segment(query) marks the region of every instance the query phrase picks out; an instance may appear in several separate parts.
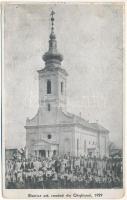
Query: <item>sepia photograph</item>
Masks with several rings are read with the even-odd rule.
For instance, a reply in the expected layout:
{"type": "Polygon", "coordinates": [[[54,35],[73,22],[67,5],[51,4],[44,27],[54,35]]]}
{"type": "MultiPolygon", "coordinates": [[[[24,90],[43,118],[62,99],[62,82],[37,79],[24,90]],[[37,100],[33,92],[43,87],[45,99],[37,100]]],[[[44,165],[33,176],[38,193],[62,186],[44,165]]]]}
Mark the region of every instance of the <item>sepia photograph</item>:
{"type": "MultiPolygon", "coordinates": [[[[29,190],[36,191],[40,188],[42,193],[48,189],[58,191],[62,189],[79,191],[79,189],[91,191],[94,189],[101,189],[106,190],[115,189],[114,194],[119,189],[124,192],[124,178],[123,174],[124,164],[123,160],[124,150],[123,142],[124,138],[123,129],[123,92],[124,84],[123,80],[124,62],[124,27],[124,3],[40,3],[28,4],[8,3],[3,5],[2,10],[3,33],[2,37],[3,47],[2,45],[3,58],[2,69],[3,87],[2,106],[4,107],[3,112],[2,148],[3,186],[5,197],[7,192],[20,191],[29,190]]],[[[78,198],[78,196],[71,196],[71,198],[78,198]]],[[[9,199],[12,196],[7,195],[9,199]]]]}

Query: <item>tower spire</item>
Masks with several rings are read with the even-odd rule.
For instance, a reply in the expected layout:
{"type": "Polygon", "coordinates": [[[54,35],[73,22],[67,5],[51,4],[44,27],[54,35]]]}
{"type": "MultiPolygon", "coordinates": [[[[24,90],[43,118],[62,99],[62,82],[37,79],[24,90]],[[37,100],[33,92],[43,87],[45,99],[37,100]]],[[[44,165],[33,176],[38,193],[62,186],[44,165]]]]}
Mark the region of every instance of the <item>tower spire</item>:
{"type": "Polygon", "coordinates": [[[54,23],[55,19],[54,18],[55,13],[52,9],[50,16],[51,14],[51,33],[54,33],[54,23]]]}
{"type": "Polygon", "coordinates": [[[51,19],[51,31],[50,35],[51,43],[49,40],[49,50],[52,46],[53,47],[52,43],[54,43],[54,50],[55,49],[57,49],[57,43],[55,39],[56,39],[56,37],[54,31],[54,25],[55,17],[54,19],[55,12],[52,10],[50,15],[51,17],[50,21],[51,19]],[[54,41],[53,42],[53,40],[54,40],[54,41]]]}
{"type": "Polygon", "coordinates": [[[58,54],[57,48],[57,44],[56,37],[54,31],[54,23],[55,19],[54,18],[55,13],[52,9],[50,16],[51,16],[51,32],[49,38],[49,48],[48,52],[47,52],[43,55],[43,59],[45,62],[46,63],[46,67],[55,67],[61,65],[61,61],[63,60],[63,56],[59,53],[58,54]]]}

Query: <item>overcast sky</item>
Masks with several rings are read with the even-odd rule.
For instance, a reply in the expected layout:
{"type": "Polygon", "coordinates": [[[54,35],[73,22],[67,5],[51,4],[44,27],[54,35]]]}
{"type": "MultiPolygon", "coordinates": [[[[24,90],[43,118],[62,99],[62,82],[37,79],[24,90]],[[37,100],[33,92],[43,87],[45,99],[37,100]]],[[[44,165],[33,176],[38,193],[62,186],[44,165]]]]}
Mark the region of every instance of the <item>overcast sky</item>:
{"type": "Polygon", "coordinates": [[[24,128],[26,117],[32,118],[36,114],[38,107],[38,75],[37,70],[44,67],[44,63],[42,60],[42,56],[48,49],[48,44],[50,29],[50,24],[49,17],[51,9],[53,7],[56,13],[55,18],[55,30],[59,52],[63,54],[64,58],[62,65],[69,75],[67,81],[67,91],[68,99],[67,107],[68,111],[79,115],[80,111],[83,118],[92,122],[97,121],[110,131],[110,140],[116,143],[117,145],[122,146],[122,97],[123,93],[122,84],[123,62],[122,58],[123,50],[123,28],[123,10],[122,5],[114,4],[94,4],[90,4],[68,5],[63,4],[53,5],[6,5],[5,10],[5,33],[4,51],[5,59],[4,58],[5,65],[4,69],[5,75],[5,115],[6,119],[5,128],[6,147],[15,147],[25,145],[25,128],[24,128]]]}

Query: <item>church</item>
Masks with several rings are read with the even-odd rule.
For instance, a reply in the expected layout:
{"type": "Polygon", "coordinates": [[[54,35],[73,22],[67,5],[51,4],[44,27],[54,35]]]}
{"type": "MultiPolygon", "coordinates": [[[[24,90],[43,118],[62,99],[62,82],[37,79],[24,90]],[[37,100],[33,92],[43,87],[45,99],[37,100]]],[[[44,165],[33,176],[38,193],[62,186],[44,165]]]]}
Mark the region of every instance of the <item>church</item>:
{"type": "Polygon", "coordinates": [[[109,143],[109,131],[98,123],[91,123],[81,117],[71,113],[68,113],[66,109],[66,99],[67,95],[66,92],[67,78],[68,74],[65,69],[60,66],[63,60],[63,56],[57,51],[57,44],[56,37],[54,31],[54,13],[52,10],[51,15],[51,31],[49,39],[49,48],[47,52],[43,55],[43,59],[45,63],[45,67],[38,71],[39,81],[39,106],[37,114],[31,119],[27,118],[25,127],[26,129],[26,144],[27,156],[28,158],[32,156],[41,157],[50,157],[54,155],[60,155],[69,154],[73,156],[87,155],[104,157],[109,155],[108,149],[109,143]]]}

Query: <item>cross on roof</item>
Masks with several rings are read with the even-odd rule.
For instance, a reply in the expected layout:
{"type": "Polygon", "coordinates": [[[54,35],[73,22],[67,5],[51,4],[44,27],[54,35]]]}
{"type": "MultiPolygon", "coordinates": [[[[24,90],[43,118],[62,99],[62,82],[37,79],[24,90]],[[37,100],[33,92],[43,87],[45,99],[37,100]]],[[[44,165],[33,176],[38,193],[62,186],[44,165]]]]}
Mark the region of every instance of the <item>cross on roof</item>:
{"type": "Polygon", "coordinates": [[[51,29],[53,33],[54,27],[54,17],[55,13],[52,9],[50,16],[51,14],[51,20],[52,26],[51,29]]]}
{"type": "Polygon", "coordinates": [[[51,13],[52,19],[53,17],[55,14],[55,13],[52,9],[51,13]]]}

